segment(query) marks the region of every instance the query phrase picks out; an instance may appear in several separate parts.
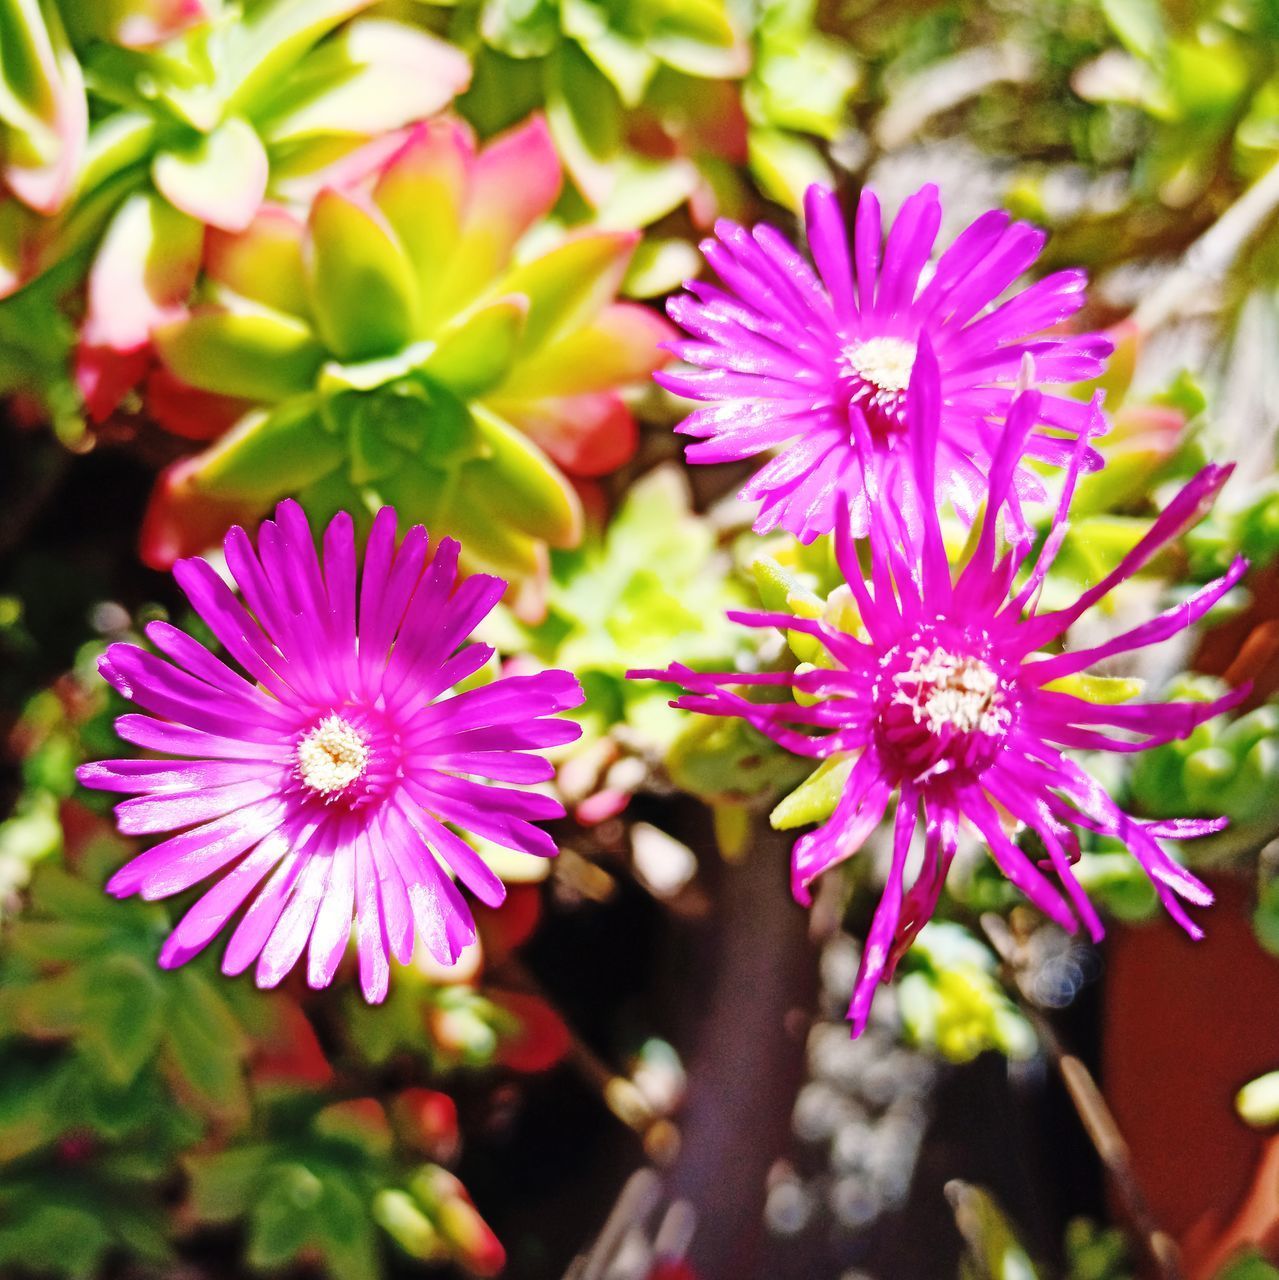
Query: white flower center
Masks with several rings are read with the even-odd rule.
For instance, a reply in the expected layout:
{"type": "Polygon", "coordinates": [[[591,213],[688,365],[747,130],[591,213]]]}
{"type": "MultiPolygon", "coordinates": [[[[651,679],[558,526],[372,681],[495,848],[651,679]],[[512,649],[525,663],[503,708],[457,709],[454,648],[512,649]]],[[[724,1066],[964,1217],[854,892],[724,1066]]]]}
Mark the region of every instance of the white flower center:
{"type": "Polygon", "coordinates": [[[892,701],[911,707],[915,723],[926,724],[930,733],[937,734],[948,728],[958,733],[978,732],[987,735],[998,735],[1006,729],[1011,719],[1010,712],[1004,707],[996,673],[983,660],[969,656],[958,656],[938,647],[931,649],[922,646],[911,655],[911,668],[894,676],[898,688],[892,701]]]}
{"type": "Polygon", "coordinates": [[[369,761],[369,750],[366,736],[338,714],[330,714],[299,740],[296,750],[297,770],[303,783],[317,793],[331,799],[363,775],[369,761]]]}
{"type": "Polygon", "coordinates": [[[882,392],[896,394],[904,393],[908,388],[917,353],[916,344],[905,339],[893,337],[877,337],[849,344],[842,351],[842,362],[865,382],[874,386],[882,392]]]}

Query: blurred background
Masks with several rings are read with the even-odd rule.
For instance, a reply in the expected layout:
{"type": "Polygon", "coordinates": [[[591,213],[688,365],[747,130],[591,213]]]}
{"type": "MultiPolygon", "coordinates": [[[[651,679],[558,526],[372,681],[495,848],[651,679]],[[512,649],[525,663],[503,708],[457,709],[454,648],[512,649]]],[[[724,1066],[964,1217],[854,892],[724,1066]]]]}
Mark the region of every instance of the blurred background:
{"type": "Polygon", "coordinates": [[[187,1280],[502,1275],[518,1280],[1266,1279],[1279,1268],[1279,868],[1279,5],[1273,0],[455,0],[0,0],[0,764],[0,1276],[187,1280]],[[1163,918],[1136,861],[1099,840],[1078,867],[1110,928],[1100,948],[1065,935],[1022,904],[975,847],[958,859],[940,909],[854,1043],[842,1016],[883,872],[882,847],[824,880],[811,913],[790,901],[787,834],[767,817],[806,771],[749,729],[671,711],[665,688],[624,682],[627,668],[784,661],[784,645],[726,624],[722,612],[778,590],[798,612],[834,587],[828,554],[749,534],[751,513],[733,497],[749,468],[685,468],[673,426],[689,409],[648,377],[667,360],[663,299],[703,268],[696,244],[721,216],[795,231],[804,188],[817,180],[852,202],[871,183],[890,214],[926,180],[941,186],[944,244],[986,208],[1002,207],[1050,232],[1040,271],[1081,264],[1092,280],[1082,324],[1111,334],[1105,471],[1084,480],[1047,599],[1102,578],[1205,459],[1238,464],[1213,514],[1115,596],[1114,630],[1182,598],[1244,552],[1254,569],[1191,637],[1117,673],[1190,698],[1253,681],[1242,710],[1106,771],[1109,790],[1140,815],[1229,815],[1231,828],[1184,851],[1220,897],[1195,945],[1163,918]],[[509,662],[570,668],[587,688],[583,738],[559,754],[556,862],[481,849],[512,889],[456,968],[397,968],[385,1006],[366,1008],[346,966],[330,991],[311,992],[297,973],[274,993],[219,975],[216,954],[162,973],[153,958],[181,903],[114,902],[100,886],[132,850],[72,773],[80,761],[121,754],[110,723],[124,707],[94,670],[103,647],[165,617],[207,639],[166,570],[294,495],[316,516],[392,503],[513,583],[488,638],[509,662]],[[318,195],[369,189],[407,142],[431,142],[393,234],[357,217],[321,226],[318,195]],[[414,282],[413,227],[446,246],[414,282]],[[386,319],[420,285],[413,323],[386,319]]]}

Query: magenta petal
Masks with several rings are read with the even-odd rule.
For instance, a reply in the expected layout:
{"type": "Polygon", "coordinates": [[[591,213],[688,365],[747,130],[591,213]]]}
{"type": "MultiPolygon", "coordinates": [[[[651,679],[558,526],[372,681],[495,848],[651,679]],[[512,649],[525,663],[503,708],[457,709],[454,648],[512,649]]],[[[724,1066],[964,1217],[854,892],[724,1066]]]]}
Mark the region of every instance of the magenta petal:
{"type": "Polygon", "coordinates": [[[892,940],[897,928],[902,902],[905,864],[916,822],[918,797],[913,791],[903,793],[898,807],[894,829],[892,861],[884,891],[877,908],[865,942],[848,1014],[853,1037],[859,1036],[866,1026],[874,993],[888,963],[892,940]]]}

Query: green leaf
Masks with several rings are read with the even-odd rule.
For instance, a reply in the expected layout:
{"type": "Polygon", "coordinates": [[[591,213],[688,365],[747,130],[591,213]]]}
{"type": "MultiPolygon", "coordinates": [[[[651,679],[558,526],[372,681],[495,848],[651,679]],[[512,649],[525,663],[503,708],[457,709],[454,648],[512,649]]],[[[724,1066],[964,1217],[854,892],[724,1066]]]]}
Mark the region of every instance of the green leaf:
{"type": "Polygon", "coordinates": [[[445,385],[462,399],[478,398],[502,383],[514,360],[523,334],[529,304],[522,295],[497,299],[472,311],[465,319],[440,336],[438,346],[421,366],[423,372],[445,385]]]}
{"type": "Polygon", "coordinates": [[[269,113],[261,122],[262,134],[274,150],[288,151],[291,158],[309,143],[315,146],[319,155],[333,139],[376,137],[431,117],[468,85],[470,65],[463,51],[407,23],[366,17],[350,24],[311,53],[297,70],[286,93],[271,101],[269,113]]]}
{"type": "Polygon", "coordinates": [[[473,464],[465,471],[459,485],[458,499],[478,503],[500,521],[512,523],[526,534],[556,546],[574,546],[581,533],[581,508],[575,493],[556,468],[537,447],[494,414],[478,405],[473,408],[476,425],[490,455],[481,464],[473,464]]]}
{"type": "Polygon", "coordinates": [[[236,1147],[225,1151],[187,1156],[183,1162],[190,1179],[191,1208],[198,1221],[213,1223],[230,1222],[243,1215],[256,1198],[258,1184],[271,1153],[271,1145],[264,1143],[236,1147]]]}
{"type": "Polygon", "coordinates": [[[94,980],[87,993],[83,1040],[99,1057],[109,1079],[122,1084],[130,1083],[155,1052],[164,1030],[164,1011],[160,979],[154,969],[137,957],[116,953],[106,957],[94,966],[94,980]]]}
{"type": "Polygon", "coordinates": [[[559,15],[552,0],[483,0],[479,20],[480,32],[485,42],[510,57],[520,59],[545,56],[554,48],[560,37],[559,15]]]}
{"type": "Polygon", "coordinates": [[[372,1205],[373,1218],[409,1256],[422,1261],[434,1261],[440,1257],[443,1247],[438,1232],[412,1197],[402,1190],[392,1188],[380,1190],[375,1196],[372,1205]]]}
{"type": "Polygon", "coordinates": [[[1100,705],[1115,705],[1128,701],[1142,693],[1145,687],[1145,680],[1076,674],[1060,678],[1043,686],[1045,690],[1064,693],[1100,705]]]}
{"type": "Polygon", "coordinates": [[[637,237],[623,232],[582,232],[528,263],[513,269],[504,283],[504,292],[524,294],[529,302],[523,349],[527,354],[589,320],[614,297],[624,275],[637,237]]]}
{"type": "Polygon", "coordinates": [[[265,196],[270,166],[264,146],[253,127],[242,119],[232,118],[184,149],[159,152],[152,163],[152,178],[158,190],[175,206],[200,221],[229,232],[244,231],[252,221],[265,196]]]}
{"type": "Polygon", "coordinates": [[[968,1268],[963,1274],[977,1280],[1038,1280],[1039,1274],[1017,1239],[1013,1227],[993,1197],[981,1188],[955,1180],[947,1184],[946,1191],[954,1210],[956,1221],[968,1250],[965,1260],[968,1268]]]}
{"type": "Polygon", "coordinates": [[[607,196],[597,203],[595,223],[601,227],[611,229],[641,229],[659,220],[678,207],[691,196],[701,180],[697,167],[687,158],[661,160],[628,153],[620,156],[613,167],[612,184],[607,196]]]}
{"type": "Polygon", "coordinates": [[[288,1262],[312,1239],[324,1186],[320,1178],[304,1164],[291,1162],[275,1165],[270,1169],[256,1198],[250,1207],[250,1226],[248,1259],[254,1267],[277,1268],[288,1262]]]}
{"type": "Polygon", "coordinates": [[[177,987],[169,1002],[166,1023],[166,1048],[169,1061],[188,1090],[211,1114],[239,1119],[247,1114],[248,1098],[244,1080],[243,1059],[248,1047],[244,1034],[225,1003],[206,979],[189,969],[169,975],[177,987]]]}
{"type": "Polygon", "coordinates": [[[775,806],[770,815],[770,822],[774,829],[784,830],[807,824],[824,822],[833,812],[841,797],[856,760],[851,756],[835,756],[823,761],[804,782],[775,806]]]}
{"type": "Polygon", "coordinates": [[[676,290],[683,281],[698,275],[703,264],[695,248],[682,239],[646,236],[637,247],[621,287],[623,293],[628,297],[642,299],[662,297],[676,290]]]}
{"type": "Polygon", "coordinates": [[[250,311],[200,310],[182,319],[156,328],[153,338],[161,358],[179,378],[200,389],[227,396],[257,401],[275,402],[312,391],[326,354],[305,323],[293,317],[261,308],[250,311]]]}
{"type": "Polygon", "coordinates": [[[346,1179],[330,1178],[325,1181],[323,1210],[318,1219],[319,1246],[327,1261],[329,1274],[348,1280],[378,1280],[380,1273],[369,1203],[346,1179]]]}
{"type": "Polygon", "coordinates": [[[547,123],[566,166],[588,201],[595,205],[606,199],[615,180],[614,167],[622,152],[623,130],[622,100],[611,82],[574,42],[564,42],[546,62],[545,100],[547,123]]]}
{"type": "Polygon", "coordinates": [[[756,63],[743,100],[749,118],[757,124],[806,133],[831,140],[844,122],[847,99],[859,82],[859,69],[852,52],[843,44],[818,35],[812,35],[792,45],[768,44],[756,63]]]}
{"type": "Polygon", "coordinates": [[[778,129],[754,127],[748,133],[749,168],[764,192],[773,199],[797,213],[802,210],[804,193],[811,184],[818,183],[829,186],[833,184],[833,175],[820,150],[814,143],[778,129]]]}
{"type": "Polygon", "coordinates": [[[304,488],[328,475],[346,459],[344,442],[323,426],[315,401],[307,400],[286,403],[274,410],[251,413],[203,455],[195,481],[196,489],[211,496],[270,503],[289,492],[304,488]]]}
{"type": "Polygon", "coordinates": [[[94,190],[110,178],[140,163],[150,155],[158,126],[154,117],[140,112],[121,111],[106,116],[92,124],[79,180],[79,191],[83,194],[94,190]]]}
{"type": "Polygon", "coordinates": [[[406,347],[392,355],[351,363],[327,362],[322,369],[317,385],[320,392],[326,395],[336,395],[346,391],[375,391],[403,381],[423,366],[435,348],[435,344],[427,340],[406,347]]]}
{"type": "Polygon", "coordinates": [[[417,317],[417,293],[413,265],[381,213],[330,187],[315,197],[308,222],[308,290],[317,329],[328,348],[341,360],[364,360],[392,353],[413,339],[417,317]]]}
{"type": "Polygon", "coordinates": [[[318,41],[348,18],[371,5],[374,0],[261,0],[235,21],[227,24],[225,60],[230,70],[228,79],[232,88],[226,103],[228,112],[243,111],[249,115],[276,90],[284,77],[318,41]]]}
{"type": "Polygon", "coordinates": [[[818,618],[823,614],[824,604],[820,597],[796,575],[771,557],[760,556],[753,560],[750,567],[763,604],[766,610],[788,612],[798,616],[813,619],[818,618]]]}
{"type": "Polygon", "coordinates": [[[1213,1280],[1279,1280],[1279,1270],[1259,1255],[1251,1254],[1232,1260],[1213,1280]]]}
{"type": "Polygon", "coordinates": [[[1159,0],[1101,0],[1101,10],[1113,31],[1131,52],[1149,61],[1154,61],[1165,47],[1167,40],[1162,7],[1159,0]]]}
{"type": "Polygon", "coordinates": [[[717,79],[735,79],[745,74],[750,64],[749,50],[739,38],[730,20],[724,0],[641,0],[636,20],[649,28],[646,45],[661,61],[673,68],[693,76],[717,79]]]}
{"type": "Polygon", "coordinates": [[[657,57],[644,47],[642,40],[616,29],[612,24],[607,5],[597,0],[560,0],[561,20],[565,35],[578,41],[583,51],[616,88],[623,104],[632,109],[639,105],[658,66],[657,57]]]}

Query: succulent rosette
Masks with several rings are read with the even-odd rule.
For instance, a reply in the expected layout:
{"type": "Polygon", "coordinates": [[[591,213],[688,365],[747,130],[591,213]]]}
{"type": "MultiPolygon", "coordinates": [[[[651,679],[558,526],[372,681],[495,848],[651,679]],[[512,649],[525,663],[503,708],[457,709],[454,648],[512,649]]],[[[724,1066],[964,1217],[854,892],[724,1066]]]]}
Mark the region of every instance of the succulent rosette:
{"type": "Polygon", "coordinates": [[[522,258],[515,246],[557,201],[562,175],[546,125],[536,118],[479,150],[466,126],[446,119],[417,126],[364,182],[320,190],[303,218],[270,205],[240,234],[211,233],[206,254],[207,302],[155,330],[156,348],[167,372],[199,391],[252,407],[228,434],[163,477],[144,539],[147,559],[160,563],[183,550],[191,513],[215,505],[259,514],[284,494],[297,494],[317,518],[342,509],[368,511],[385,502],[462,539],[471,561],[524,577],[541,569],[545,546],[571,546],[580,535],[580,502],[564,474],[595,475],[611,470],[633,452],[637,427],[619,391],[662,364],[669,327],[653,310],[613,300],[635,246],[635,233],[590,230],[573,234],[543,252],[522,258]]]}
{"type": "Polygon", "coordinates": [[[686,201],[695,220],[705,225],[720,211],[738,206],[746,192],[734,167],[747,167],[766,194],[796,208],[808,182],[834,180],[814,138],[831,139],[843,122],[847,99],[858,78],[853,53],[816,30],[815,0],[766,0],[747,6],[723,0],[673,4],[651,0],[622,4],[590,0],[543,0],[523,4],[424,1],[417,6],[423,18],[474,54],[476,79],[462,102],[466,115],[485,131],[500,129],[543,105],[576,190],[599,217],[614,225],[647,226],[686,201]]]}
{"type": "MultiPolygon", "coordinates": [[[[0,221],[0,290],[9,294],[85,247],[93,247],[76,374],[91,415],[102,418],[147,370],[150,330],[182,307],[197,279],[205,228],[236,232],[248,227],[266,198],[304,200],[349,152],[441,109],[469,82],[470,65],[461,51],[415,27],[384,19],[356,18],[373,0],[341,0],[309,5],[280,0],[259,0],[221,12],[199,3],[124,3],[71,6],[69,12],[98,114],[78,157],[69,134],[63,150],[78,160],[59,180],[60,200],[29,201],[34,208],[0,221]]],[[[63,81],[80,72],[74,51],[66,44],[63,81]]]]}

